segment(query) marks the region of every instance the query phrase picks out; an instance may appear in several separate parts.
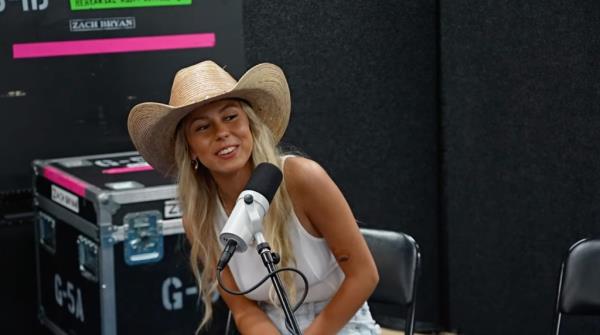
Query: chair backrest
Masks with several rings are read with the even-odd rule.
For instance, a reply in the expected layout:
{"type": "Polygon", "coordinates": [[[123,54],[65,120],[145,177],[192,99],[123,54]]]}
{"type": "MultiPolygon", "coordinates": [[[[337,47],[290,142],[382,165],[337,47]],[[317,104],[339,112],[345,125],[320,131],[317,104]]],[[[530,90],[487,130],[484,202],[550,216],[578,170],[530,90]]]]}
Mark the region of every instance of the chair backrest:
{"type": "Polygon", "coordinates": [[[376,263],[380,276],[380,281],[370,299],[380,302],[407,305],[413,303],[415,298],[416,292],[417,278],[420,265],[420,255],[418,246],[414,239],[409,235],[399,232],[361,228],[361,231],[367,243],[376,263]]]}
{"type": "Polygon", "coordinates": [[[562,263],[556,302],[555,317],[555,334],[558,334],[560,329],[560,320],[562,314],[573,315],[600,315],[600,238],[594,239],[584,239],[577,242],[570,247],[562,263]]]}
{"type": "Polygon", "coordinates": [[[404,325],[404,331],[406,335],[412,335],[414,331],[417,286],[420,269],[420,254],[418,244],[411,236],[400,232],[362,228],[360,229],[374,258],[379,274],[379,282],[369,301],[375,303],[401,305],[407,307],[404,325]]]}

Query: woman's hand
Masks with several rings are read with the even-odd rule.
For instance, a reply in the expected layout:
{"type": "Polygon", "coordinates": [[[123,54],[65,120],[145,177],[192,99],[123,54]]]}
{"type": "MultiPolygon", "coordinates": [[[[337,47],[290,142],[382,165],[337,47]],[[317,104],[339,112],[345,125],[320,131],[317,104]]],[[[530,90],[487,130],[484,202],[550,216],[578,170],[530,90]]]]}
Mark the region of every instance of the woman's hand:
{"type": "MultiPolygon", "coordinates": [[[[279,335],[279,332],[269,318],[255,302],[241,295],[233,295],[224,291],[219,285],[219,293],[231,311],[237,327],[240,333],[246,335],[279,335]]],[[[237,291],[240,291],[232,276],[229,267],[226,267],[221,274],[222,281],[227,288],[237,291]]]]}

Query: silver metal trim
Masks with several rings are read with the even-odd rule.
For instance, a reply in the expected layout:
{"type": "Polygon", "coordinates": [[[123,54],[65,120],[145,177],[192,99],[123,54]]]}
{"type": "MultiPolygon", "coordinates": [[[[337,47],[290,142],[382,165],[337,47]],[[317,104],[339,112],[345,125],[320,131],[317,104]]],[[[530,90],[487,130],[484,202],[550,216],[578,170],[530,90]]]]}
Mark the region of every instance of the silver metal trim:
{"type": "Polygon", "coordinates": [[[39,159],[34,159],[31,164],[34,173],[33,184],[35,190],[35,177],[38,176],[39,176],[39,168],[43,166],[44,161],[39,159]]]}
{"type": "Polygon", "coordinates": [[[185,232],[181,218],[175,218],[177,219],[162,220],[162,233],[164,236],[171,235],[181,234],[185,232]]]}
{"type": "MultiPolygon", "coordinates": [[[[107,154],[103,154],[84,156],[79,156],[75,158],[79,159],[84,159],[88,160],[105,158],[109,158],[127,156],[136,155],[141,156],[138,151],[128,151],[130,152],[111,153],[107,154]]],[[[71,160],[75,157],[61,157],[62,158],[57,158],[45,160],[37,160],[33,162],[36,164],[40,164],[59,163],[65,160],[71,160]]]]}
{"type": "Polygon", "coordinates": [[[44,212],[42,209],[38,209],[37,214],[34,219],[35,224],[39,233],[39,237],[36,237],[36,241],[47,251],[54,255],[56,252],[56,220],[52,217],[44,212]],[[53,239],[53,246],[47,244],[46,239],[47,238],[46,233],[47,228],[41,226],[47,224],[47,223],[51,223],[53,239]]]}
{"type": "Polygon", "coordinates": [[[119,210],[121,206],[113,200],[109,192],[103,191],[97,194],[95,200],[94,198],[93,204],[95,208],[97,213],[103,212],[105,215],[107,214],[108,216],[99,215],[98,218],[98,222],[110,222],[112,225],[112,216],[119,210]]]}
{"type": "MultiPolygon", "coordinates": [[[[126,225],[117,226],[113,225],[106,226],[100,226],[100,235],[103,243],[111,244],[113,245],[117,243],[125,241],[127,239],[128,231],[128,226],[126,225]]],[[[158,220],[160,234],[164,236],[181,234],[185,232],[184,229],[181,218],[175,218],[177,219],[158,220]]]]}
{"type": "Polygon", "coordinates": [[[115,289],[114,256],[114,243],[107,242],[106,236],[110,236],[107,231],[115,230],[117,227],[112,225],[113,216],[108,209],[95,202],[94,205],[97,210],[97,219],[100,237],[99,240],[99,284],[100,306],[101,335],[113,335],[117,334],[116,295],[115,289]]]}
{"type": "Polygon", "coordinates": [[[140,189],[145,187],[144,185],[136,181],[130,180],[126,180],[128,181],[109,182],[104,184],[104,186],[113,191],[121,191],[135,189],[140,189]]]}
{"type": "Polygon", "coordinates": [[[113,244],[100,242],[100,249],[99,260],[100,264],[99,275],[100,280],[99,284],[100,306],[101,332],[102,335],[113,335],[117,334],[116,296],[115,290],[114,263],[114,249],[113,244]]]}
{"type": "Polygon", "coordinates": [[[65,332],[57,325],[52,321],[49,319],[44,315],[41,319],[40,317],[40,322],[56,335],[69,335],[65,332]]]}
{"type": "Polygon", "coordinates": [[[104,226],[100,227],[100,235],[103,243],[105,243],[113,245],[117,243],[125,240],[127,236],[128,227],[124,225],[120,226],[108,225],[110,226],[104,226]]]}
{"type": "Polygon", "coordinates": [[[177,190],[174,184],[160,186],[154,187],[150,187],[142,189],[134,189],[125,191],[117,192],[113,192],[109,193],[109,197],[111,201],[121,204],[137,203],[151,201],[172,199],[177,197],[177,190]]]}
{"type": "Polygon", "coordinates": [[[61,218],[61,222],[62,221],[75,228],[81,232],[97,241],[99,240],[98,232],[98,228],[92,223],[86,220],[53,202],[43,196],[36,194],[35,197],[39,203],[38,207],[47,212],[56,218],[61,218]]]}
{"type": "Polygon", "coordinates": [[[78,248],[78,255],[79,269],[82,276],[87,279],[93,282],[98,282],[98,271],[99,262],[98,251],[98,247],[97,243],[92,241],[84,235],[79,235],[76,241],[78,248]],[[92,254],[92,258],[93,264],[88,264],[89,262],[88,255],[92,254]],[[87,269],[86,265],[90,265],[92,267],[87,269]]]}

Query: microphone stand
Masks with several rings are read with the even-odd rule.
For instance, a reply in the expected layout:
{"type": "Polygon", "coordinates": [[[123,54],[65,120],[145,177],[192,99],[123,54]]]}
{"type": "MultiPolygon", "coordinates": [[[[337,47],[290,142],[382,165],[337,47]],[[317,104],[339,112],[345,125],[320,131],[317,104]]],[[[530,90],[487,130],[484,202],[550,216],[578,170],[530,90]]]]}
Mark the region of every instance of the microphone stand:
{"type": "MultiPolygon", "coordinates": [[[[286,291],[285,291],[278,275],[275,271],[277,270],[275,266],[280,260],[278,255],[272,251],[268,243],[265,239],[261,231],[261,224],[262,216],[259,212],[255,200],[251,194],[244,195],[245,210],[250,220],[249,225],[254,233],[252,235],[257,244],[257,250],[268,272],[286,317],[286,324],[291,326],[294,335],[302,335],[301,331],[289,302],[286,291]]],[[[247,243],[241,238],[233,233],[232,239],[228,241],[217,267],[217,269],[222,269],[229,260],[235,251],[237,245],[243,245],[240,243],[247,243]]]]}
{"type": "Polygon", "coordinates": [[[261,257],[264,265],[267,269],[282,307],[288,324],[290,325],[295,335],[301,335],[302,333],[292,309],[290,306],[288,298],[279,277],[277,273],[273,274],[276,270],[275,264],[279,263],[279,256],[272,251],[268,243],[264,238],[263,234],[259,232],[254,235],[257,243],[257,251],[261,257]]]}

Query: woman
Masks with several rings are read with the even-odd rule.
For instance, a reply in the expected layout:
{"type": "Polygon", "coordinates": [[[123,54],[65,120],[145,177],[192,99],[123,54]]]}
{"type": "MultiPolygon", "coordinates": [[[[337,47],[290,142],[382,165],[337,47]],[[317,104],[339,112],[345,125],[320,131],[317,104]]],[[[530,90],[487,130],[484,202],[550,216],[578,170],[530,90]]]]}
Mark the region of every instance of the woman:
{"type": "MultiPolygon", "coordinates": [[[[379,326],[372,320],[366,301],[378,282],[376,267],[347,203],[337,186],[318,164],[306,158],[281,155],[276,145],[283,135],[289,119],[290,109],[290,94],[286,80],[280,68],[272,64],[260,64],[250,69],[237,81],[213,61],[204,61],[179,71],[174,78],[169,105],[158,103],[143,103],[135,106],[129,114],[128,128],[136,148],[153,167],[164,174],[177,177],[185,230],[191,245],[191,265],[202,293],[206,311],[200,327],[206,324],[212,315],[211,298],[217,289],[232,312],[238,330],[243,334],[287,334],[285,323],[270,281],[245,296],[232,295],[219,288],[216,281],[216,263],[223,247],[217,237],[256,165],[262,162],[274,164],[282,170],[284,178],[263,221],[263,231],[273,250],[281,255],[281,266],[297,268],[306,275],[309,283],[308,297],[294,315],[305,334],[379,334],[379,326]]],[[[231,289],[244,290],[252,286],[268,272],[253,247],[246,252],[235,254],[221,275],[224,284],[231,289]]],[[[305,287],[291,272],[283,272],[282,280],[294,301],[305,287]]]]}

